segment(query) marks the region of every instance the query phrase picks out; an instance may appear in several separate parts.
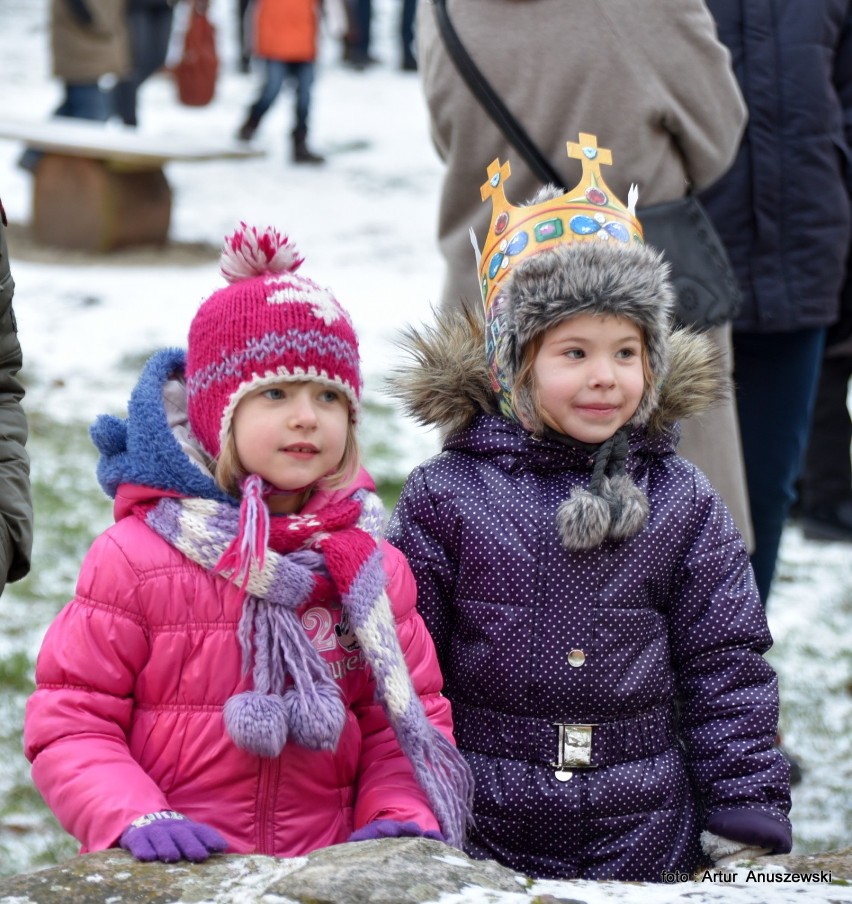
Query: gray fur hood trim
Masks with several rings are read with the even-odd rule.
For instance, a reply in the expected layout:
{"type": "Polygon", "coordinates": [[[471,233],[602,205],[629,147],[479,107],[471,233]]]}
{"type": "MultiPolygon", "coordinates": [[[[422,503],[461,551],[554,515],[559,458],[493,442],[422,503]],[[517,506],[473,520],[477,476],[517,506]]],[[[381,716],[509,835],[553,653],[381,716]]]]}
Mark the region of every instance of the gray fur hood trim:
{"type": "MultiPolygon", "coordinates": [[[[484,315],[477,309],[466,308],[462,310],[436,311],[434,324],[408,327],[398,339],[397,346],[409,360],[390,373],[385,392],[401,403],[406,413],[423,426],[438,428],[444,434],[451,435],[467,428],[478,413],[497,414],[498,410],[485,358],[484,315]]],[[[684,329],[676,329],[669,335],[667,344],[668,374],[656,392],[656,404],[647,417],[645,425],[649,438],[670,431],[673,424],[713,406],[727,396],[730,389],[721,355],[706,336],[684,329]]]]}

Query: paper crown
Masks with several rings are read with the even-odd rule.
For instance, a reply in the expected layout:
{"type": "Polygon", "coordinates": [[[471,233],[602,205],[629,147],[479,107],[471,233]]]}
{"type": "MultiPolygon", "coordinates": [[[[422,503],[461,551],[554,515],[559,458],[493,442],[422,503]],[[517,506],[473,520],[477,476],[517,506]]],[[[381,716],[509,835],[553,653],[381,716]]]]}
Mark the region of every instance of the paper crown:
{"type": "Polygon", "coordinates": [[[478,263],[480,286],[487,316],[502,283],[515,265],[532,256],[560,245],[588,241],[644,242],[642,228],[634,212],[638,194],[635,186],[631,186],[626,207],[609,188],[600,173],[600,165],[612,165],[611,151],[597,146],[597,136],[579,132],[579,143],[567,142],[567,155],[582,162],[582,178],[575,188],[558,197],[531,206],[515,207],[505,197],[504,184],[512,172],[508,161],[502,164],[496,159],[487,167],[488,181],[481,186],[482,201],[492,198],[491,224],[478,263]]]}

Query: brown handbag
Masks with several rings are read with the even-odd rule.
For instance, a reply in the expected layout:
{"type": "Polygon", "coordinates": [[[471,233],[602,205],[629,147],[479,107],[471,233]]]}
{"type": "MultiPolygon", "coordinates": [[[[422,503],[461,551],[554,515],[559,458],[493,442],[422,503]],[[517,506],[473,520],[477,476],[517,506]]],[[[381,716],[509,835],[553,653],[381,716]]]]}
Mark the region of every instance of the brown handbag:
{"type": "Polygon", "coordinates": [[[180,102],[189,106],[204,106],[210,103],[214,96],[218,70],[218,59],[215,40],[215,30],[207,15],[208,0],[193,0],[185,35],[182,57],[176,66],[174,72],[180,102]]]}

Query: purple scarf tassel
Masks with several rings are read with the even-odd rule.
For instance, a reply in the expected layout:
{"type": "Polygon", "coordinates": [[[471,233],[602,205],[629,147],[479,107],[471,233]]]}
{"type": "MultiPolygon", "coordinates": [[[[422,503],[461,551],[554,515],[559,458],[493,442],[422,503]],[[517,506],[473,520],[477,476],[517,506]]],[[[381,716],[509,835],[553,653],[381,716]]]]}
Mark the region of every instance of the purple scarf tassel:
{"type": "Polygon", "coordinates": [[[379,596],[389,608],[384,591],[385,577],[379,550],[363,565],[342,601],[371,668],[377,687],[377,693],[402,750],[412,763],[417,780],[426,793],[445,838],[451,845],[461,848],[472,809],[474,783],[470,767],[457,749],[427,718],[422,703],[414,690],[398,639],[392,617],[381,620],[379,644],[367,643],[362,639],[379,596]],[[392,684],[406,682],[409,694],[408,704],[403,712],[395,712],[392,705],[392,684]]]}

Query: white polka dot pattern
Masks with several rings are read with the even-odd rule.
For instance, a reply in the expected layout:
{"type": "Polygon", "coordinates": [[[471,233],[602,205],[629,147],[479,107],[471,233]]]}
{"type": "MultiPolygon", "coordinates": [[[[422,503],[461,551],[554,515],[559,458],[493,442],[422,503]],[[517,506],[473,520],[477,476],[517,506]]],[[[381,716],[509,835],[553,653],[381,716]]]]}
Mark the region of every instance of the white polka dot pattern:
{"type": "Polygon", "coordinates": [[[637,537],[621,542],[608,541],[588,552],[567,552],[559,543],[554,512],[575,485],[587,485],[592,461],[586,450],[530,437],[523,429],[499,417],[480,415],[469,429],[450,438],[443,452],[411,473],[389,525],[389,540],[407,555],[418,582],[418,606],[436,642],[445,678],[445,693],[457,705],[460,743],[476,778],[475,827],[469,849],[474,856],[491,857],[533,876],[603,878],[660,881],[663,869],[693,869],[699,858],[698,837],[709,813],[742,811],[744,825],[762,819],[788,833],[789,790],[785,763],[773,748],[778,703],[775,674],[761,655],[772,644],[744,546],[728,512],[701,472],[673,453],[672,438],[648,439],[642,430],[633,431],[627,468],[651,504],[647,526],[637,537]],[[557,728],[546,750],[541,749],[549,723],[608,723],[677,704],[680,743],[663,752],[643,753],[644,738],[629,739],[638,756],[601,769],[575,770],[567,781],[556,778],[557,728]],[[520,731],[522,718],[541,719],[542,731],[520,731]]]}

